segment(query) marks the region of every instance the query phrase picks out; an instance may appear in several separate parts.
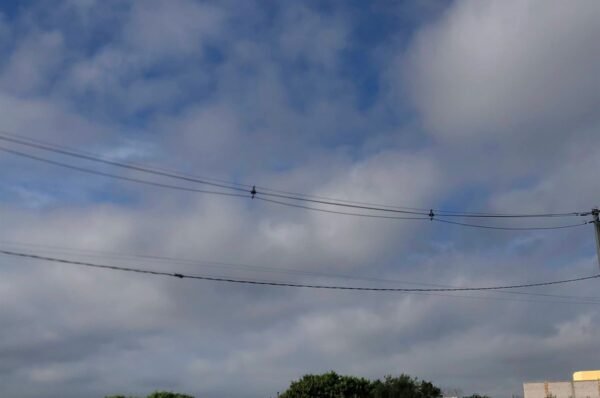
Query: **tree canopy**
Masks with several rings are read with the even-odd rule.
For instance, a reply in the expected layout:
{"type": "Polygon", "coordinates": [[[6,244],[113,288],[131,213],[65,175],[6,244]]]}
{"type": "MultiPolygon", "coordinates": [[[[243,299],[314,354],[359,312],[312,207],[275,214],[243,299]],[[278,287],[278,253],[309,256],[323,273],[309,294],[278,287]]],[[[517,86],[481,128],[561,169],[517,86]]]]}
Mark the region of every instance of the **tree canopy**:
{"type": "MultiPolygon", "coordinates": [[[[331,371],[326,373],[316,375],[310,374],[304,376],[298,380],[292,382],[286,391],[279,395],[280,398],[438,398],[442,396],[441,389],[435,386],[430,382],[411,377],[404,374],[394,377],[390,375],[386,376],[382,379],[372,380],[360,377],[341,375],[331,371]]],[[[189,395],[170,392],[156,391],[145,398],[195,398],[189,395]]],[[[104,398],[137,398],[121,395],[112,395],[104,398]]],[[[467,398],[488,398],[484,396],[474,395],[467,398]]]]}
{"type": "MultiPolygon", "coordinates": [[[[146,398],[193,398],[195,397],[189,395],[177,393],[162,391],[156,391],[147,396],[146,398]]],[[[106,398],[135,398],[137,397],[129,396],[129,397],[122,395],[115,395],[111,396],[104,397],[106,398]]]]}
{"type": "Polygon", "coordinates": [[[387,376],[382,380],[371,381],[364,378],[340,375],[332,371],[319,375],[306,375],[297,381],[293,381],[287,390],[280,395],[281,398],[436,398],[441,396],[441,390],[429,382],[416,379],[404,374],[397,377],[387,376]]]}

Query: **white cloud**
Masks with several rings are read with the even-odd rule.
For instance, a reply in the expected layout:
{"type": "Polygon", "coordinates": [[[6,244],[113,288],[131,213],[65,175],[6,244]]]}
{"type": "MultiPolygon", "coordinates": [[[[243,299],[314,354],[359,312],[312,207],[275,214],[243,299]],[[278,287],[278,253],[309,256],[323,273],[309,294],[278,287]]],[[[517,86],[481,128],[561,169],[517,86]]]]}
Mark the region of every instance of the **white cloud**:
{"type": "Polygon", "coordinates": [[[56,79],[65,57],[64,40],[60,32],[52,31],[35,34],[17,43],[16,48],[0,76],[0,86],[4,91],[13,92],[19,95],[30,95],[40,91],[47,90],[53,79],[56,79]]]}
{"type": "MultiPolygon", "coordinates": [[[[393,69],[395,82],[401,74],[423,119],[405,121],[396,99],[379,94],[375,110],[359,111],[360,92],[344,71],[341,54],[352,49],[358,13],[288,5],[265,9],[262,3],[218,5],[184,1],[129,3],[85,2],[57,7],[47,20],[44,6],[7,25],[20,36],[6,52],[0,106],[1,128],[116,158],[179,169],[186,172],[322,196],[411,207],[447,206],[461,208],[466,201],[487,204],[495,210],[548,211],[585,207],[598,193],[590,171],[599,168],[594,149],[598,84],[594,72],[598,68],[596,3],[581,3],[455,2],[440,18],[417,30],[407,52],[393,65],[381,54],[396,53],[405,31],[377,42],[377,58],[365,47],[367,60],[379,71],[393,69]],[[100,25],[107,19],[115,24],[101,34],[75,29],[82,37],[69,35],[75,27],[100,25]],[[213,59],[204,58],[206,46],[216,45],[213,59]],[[54,27],[42,33],[25,29],[36,25],[54,27]],[[81,18],[74,26],[62,14],[81,18]]],[[[591,332],[598,327],[592,306],[549,303],[568,299],[495,293],[412,295],[301,290],[170,279],[1,257],[0,357],[1,393],[13,397],[143,394],[160,387],[211,397],[271,395],[304,373],[334,370],[372,377],[403,372],[475,393],[517,394],[524,379],[545,375],[560,376],[571,369],[593,363],[598,348],[591,332]]],[[[3,247],[34,250],[8,241],[74,247],[77,253],[38,246],[34,249],[59,257],[169,271],[253,279],[369,286],[490,285],[588,274],[597,268],[588,231],[523,233],[485,232],[416,221],[362,219],[275,206],[255,200],[190,194],[68,173],[2,157],[6,189],[19,195],[0,204],[3,247]],[[113,252],[170,256],[189,261],[126,257],[113,252]],[[324,276],[335,272],[368,279],[324,276]],[[77,202],[61,190],[81,193],[77,202]]],[[[596,296],[592,283],[542,291],[550,294],[596,296]]]]}
{"type": "Polygon", "coordinates": [[[508,209],[520,209],[525,212],[536,212],[563,209],[572,209],[569,211],[588,211],[593,207],[599,205],[600,186],[596,185],[590,171],[600,168],[600,157],[592,144],[588,140],[581,143],[565,143],[565,147],[570,148],[565,156],[561,159],[538,180],[534,183],[525,187],[505,190],[494,197],[491,201],[492,207],[500,211],[504,211],[508,209]]]}
{"type": "Polygon", "coordinates": [[[208,37],[213,37],[221,31],[224,16],[222,11],[218,8],[208,4],[195,2],[187,0],[165,1],[152,1],[141,3],[134,3],[131,12],[131,18],[125,26],[124,39],[127,50],[141,53],[143,58],[148,57],[154,61],[164,57],[179,57],[195,53],[202,53],[202,47],[208,37]]]}
{"type": "Polygon", "coordinates": [[[0,92],[0,114],[2,118],[2,130],[11,134],[21,134],[25,136],[49,140],[61,143],[69,143],[73,146],[103,137],[108,136],[106,127],[96,125],[63,103],[46,98],[26,99],[20,98],[0,92]]]}
{"type": "Polygon", "coordinates": [[[279,40],[283,53],[293,61],[307,59],[310,64],[328,68],[335,67],[340,51],[346,47],[348,38],[347,25],[336,16],[324,16],[311,11],[303,6],[295,5],[285,8],[281,23],[281,32],[279,36],[279,40]]]}
{"type": "Polygon", "coordinates": [[[446,12],[439,21],[419,32],[404,62],[406,75],[417,108],[423,117],[424,123],[438,136],[450,140],[455,139],[484,140],[501,144],[507,141],[545,147],[561,145],[564,133],[585,125],[597,119],[596,109],[600,103],[600,82],[595,72],[600,66],[600,48],[596,39],[600,33],[597,21],[600,16],[600,5],[595,0],[572,3],[553,1],[461,1],[446,12]]]}

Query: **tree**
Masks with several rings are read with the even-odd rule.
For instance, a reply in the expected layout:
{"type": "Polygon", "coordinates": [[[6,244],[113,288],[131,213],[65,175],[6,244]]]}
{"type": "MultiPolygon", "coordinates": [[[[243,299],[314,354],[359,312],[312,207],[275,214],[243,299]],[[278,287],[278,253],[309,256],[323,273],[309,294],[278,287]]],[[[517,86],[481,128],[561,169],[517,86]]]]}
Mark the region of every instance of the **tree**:
{"type": "Polygon", "coordinates": [[[157,391],[147,396],[149,397],[146,398],[193,398],[195,397],[189,395],[176,393],[160,391],[157,391]]]}
{"type": "MultiPolygon", "coordinates": [[[[195,397],[189,395],[170,392],[161,391],[157,391],[147,396],[147,398],[193,398],[195,397]]],[[[136,398],[134,397],[127,397],[123,395],[115,395],[111,396],[104,397],[107,398],[136,398]]]]}
{"type": "Polygon", "coordinates": [[[306,375],[298,381],[292,382],[290,386],[280,397],[285,398],[436,398],[441,397],[441,390],[429,382],[419,380],[403,374],[397,377],[387,376],[382,380],[370,381],[364,378],[349,376],[342,376],[332,371],[321,375],[306,375]]]}
{"type": "Polygon", "coordinates": [[[383,381],[377,380],[372,383],[372,398],[432,398],[441,397],[441,390],[430,382],[424,381],[420,381],[402,373],[399,377],[392,377],[391,375],[385,376],[383,381]]]}
{"type": "Polygon", "coordinates": [[[350,376],[341,376],[332,371],[321,375],[306,375],[299,380],[292,382],[290,386],[284,393],[280,395],[280,398],[370,398],[370,381],[366,379],[350,376]]]}

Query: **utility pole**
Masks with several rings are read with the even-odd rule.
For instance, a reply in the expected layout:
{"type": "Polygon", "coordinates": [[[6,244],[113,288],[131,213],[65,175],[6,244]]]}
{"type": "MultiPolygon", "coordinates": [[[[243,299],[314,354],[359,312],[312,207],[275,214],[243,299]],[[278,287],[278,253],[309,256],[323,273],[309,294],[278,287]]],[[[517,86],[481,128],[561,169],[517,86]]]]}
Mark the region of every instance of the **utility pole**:
{"type": "Polygon", "coordinates": [[[592,208],[591,214],[593,218],[593,222],[595,231],[596,243],[597,253],[597,257],[599,265],[600,267],[600,211],[598,208],[594,208],[593,210],[592,208]]]}

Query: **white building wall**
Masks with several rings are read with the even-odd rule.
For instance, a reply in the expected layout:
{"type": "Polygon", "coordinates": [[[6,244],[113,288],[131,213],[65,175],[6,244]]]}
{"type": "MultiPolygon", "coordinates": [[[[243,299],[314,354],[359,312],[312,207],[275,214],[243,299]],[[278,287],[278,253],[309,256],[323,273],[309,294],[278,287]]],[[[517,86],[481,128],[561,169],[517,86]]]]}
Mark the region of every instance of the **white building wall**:
{"type": "Polygon", "coordinates": [[[596,381],[584,381],[562,382],[546,382],[524,383],[524,398],[600,398],[600,380],[596,381]]]}
{"type": "Polygon", "coordinates": [[[582,381],[578,382],[574,382],[575,388],[575,393],[577,398],[595,398],[600,397],[600,381],[582,381]]]}

